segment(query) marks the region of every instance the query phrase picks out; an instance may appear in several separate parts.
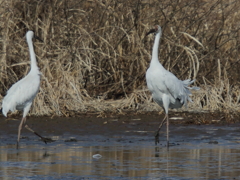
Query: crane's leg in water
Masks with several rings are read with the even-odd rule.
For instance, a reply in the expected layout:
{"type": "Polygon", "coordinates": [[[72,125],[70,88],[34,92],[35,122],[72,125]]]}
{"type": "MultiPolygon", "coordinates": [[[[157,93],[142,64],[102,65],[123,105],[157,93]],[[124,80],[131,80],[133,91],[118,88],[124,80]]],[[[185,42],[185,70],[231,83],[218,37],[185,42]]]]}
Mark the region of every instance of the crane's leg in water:
{"type": "Polygon", "coordinates": [[[40,135],[36,132],[30,128],[29,129],[28,125],[25,125],[25,128],[39,137],[40,137],[43,142],[45,142],[46,145],[48,142],[52,142],[54,141],[50,138],[45,138],[40,135]]]}
{"type": "Polygon", "coordinates": [[[27,122],[26,121],[26,117],[23,117],[19,125],[18,129],[18,133],[17,146],[16,148],[18,149],[19,146],[20,136],[23,123],[27,122]]]}
{"type": "Polygon", "coordinates": [[[166,124],[167,128],[167,150],[169,150],[169,119],[167,114],[167,126],[166,124]]]}
{"type": "Polygon", "coordinates": [[[160,124],[159,123],[159,128],[158,129],[155,133],[155,144],[156,146],[159,142],[159,134],[160,130],[164,123],[167,117],[167,113],[164,118],[160,124]]]}
{"type": "MultiPolygon", "coordinates": [[[[54,141],[50,138],[45,138],[40,135],[34,131],[26,125],[25,124],[25,128],[32,132],[33,133],[41,138],[41,140],[45,142],[46,145],[48,142],[52,142],[54,141]]],[[[26,121],[26,117],[22,118],[22,119],[19,126],[18,131],[17,148],[16,146],[17,150],[19,148],[19,144],[21,131],[23,125],[26,121]]]]}
{"type": "Polygon", "coordinates": [[[163,107],[165,111],[166,114],[162,122],[159,126],[157,133],[155,137],[155,145],[158,141],[159,143],[159,139],[158,135],[159,137],[159,132],[165,120],[167,119],[167,150],[169,146],[169,125],[168,110],[170,102],[169,96],[167,94],[163,94],[162,97],[163,107]]]}

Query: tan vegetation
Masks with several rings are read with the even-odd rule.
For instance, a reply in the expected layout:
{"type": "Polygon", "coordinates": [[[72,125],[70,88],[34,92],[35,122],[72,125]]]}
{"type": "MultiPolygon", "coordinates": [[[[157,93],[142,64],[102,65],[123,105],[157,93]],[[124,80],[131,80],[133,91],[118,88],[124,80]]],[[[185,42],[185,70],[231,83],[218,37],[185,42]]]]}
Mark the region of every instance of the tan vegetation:
{"type": "Polygon", "coordinates": [[[125,110],[148,111],[159,110],[158,106],[152,100],[145,83],[145,73],[149,65],[154,36],[145,37],[145,33],[156,24],[163,26],[163,35],[160,48],[160,59],[163,65],[181,79],[196,78],[196,85],[201,87],[200,91],[192,93],[194,102],[189,104],[190,109],[199,110],[234,112],[239,111],[240,92],[239,94],[240,66],[239,58],[240,52],[240,0],[215,0],[211,1],[201,0],[190,1],[186,0],[167,1],[159,0],[36,0],[1,0],[0,12],[1,18],[0,25],[1,29],[0,34],[1,39],[0,76],[1,95],[4,96],[9,87],[28,73],[29,69],[29,56],[27,44],[24,36],[27,30],[33,30],[44,42],[35,41],[34,45],[42,75],[42,82],[40,91],[36,98],[31,113],[37,115],[61,115],[66,116],[73,115],[77,112],[95,111],[100,112],[112,111],[121,113],[125,110]]]}

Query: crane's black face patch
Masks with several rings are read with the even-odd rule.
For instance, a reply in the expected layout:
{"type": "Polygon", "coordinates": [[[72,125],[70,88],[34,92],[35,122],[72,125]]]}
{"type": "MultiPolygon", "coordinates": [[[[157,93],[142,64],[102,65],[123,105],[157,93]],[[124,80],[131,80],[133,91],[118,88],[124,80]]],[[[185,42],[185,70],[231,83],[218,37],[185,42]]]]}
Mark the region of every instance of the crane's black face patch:
{"type": "Polygon", "coordinates": [[[41,42],[43,42],[43,40],[38,37],[39,36],[34,35],[34,38],[40,41],[41,42]]]}
{"type": "Polygon", "coordinates": [[[155,33],[156,31],[156,29],[151,29],[147,34],[146,32],[146,36],[147,36],[152,33],[155,33]]]}

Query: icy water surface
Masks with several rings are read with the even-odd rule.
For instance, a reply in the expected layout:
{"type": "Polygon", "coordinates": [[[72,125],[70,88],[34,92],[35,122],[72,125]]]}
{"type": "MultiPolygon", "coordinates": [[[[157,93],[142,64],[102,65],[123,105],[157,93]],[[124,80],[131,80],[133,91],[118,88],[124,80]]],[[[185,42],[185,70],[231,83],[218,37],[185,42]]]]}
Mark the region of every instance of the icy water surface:
{"type": "MultiPolygon", "coordinates": [[[[59,122],[59,126],[63,127],[61,130],[52,132],[45,131],[30,123],[34,128],[40,130],[42,135],[45,134],[57,141],[46,145],[35,136],[25,130],[22,133],[22,138],[20,144],[20,149],[16,150],[16,144],[17,128],[13,127],[14,122],[1,125],[14,130],[10,132],[6,131],[2,128],[0,132],[0,179],[6,180],[17,179],[113,179],[207,179],[240,179],[240,147],[238,133],[240,129],[238,125],[224,126],[206,125],[202,126],[190,125],[192,126],[174,125],[170,126],[170,140],[171,146],[168,152],[165,146],[165,128],[161,133],[159,145],[155,145],[153,135],[154,131],[149,130],[156,126],[149,124],[136,124],[117,122],[114,120],[111,125],[105,126],[105,121],[95,125],[85,124],[84,128],[79,128],[79,132],[72,130],[78,128],[75,126],[68,129],[59,122]],[[59,133],[62,131],[66,133],[59,133]]],[[[50,129],[54,127],[58,127],[54,125],[50,129]]]]}

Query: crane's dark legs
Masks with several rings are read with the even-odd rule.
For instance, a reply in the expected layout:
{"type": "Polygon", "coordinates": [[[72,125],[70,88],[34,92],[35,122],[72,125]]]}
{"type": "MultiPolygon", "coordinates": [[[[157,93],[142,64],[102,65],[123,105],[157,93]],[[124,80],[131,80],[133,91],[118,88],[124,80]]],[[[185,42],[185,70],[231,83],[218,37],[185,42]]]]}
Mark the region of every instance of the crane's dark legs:
{"type": "Polygon", "coordinates": [[[167,120],[166,124],[167,138],[167,149],[169,149],[169,118],[167,113],[164,118],[160,124],[158,129],[155,134],[155,144],[156,146],[159,142],[159,133],[161,128],[166,120],[167,120]]]}
{"type": "Polygon", "coordinates": [[[45,142],[46,145],[48,142],[53,142],[53,140],[49,138],[45,138],[40,135],[36,132],[30,128],[29,129],[28,125],[25,125],[26,130],[27,129],[39,137],[40,137],[43,142],[45,142]]]}
{"type": "Polygon", "coordinates": [[[156,146],[159,142],[159,134],[160,130],[164,123],[166,119],[167,117],[168,119],[167,113],[164,118],[160,124],[159,123],[159,128],[158,129],[155,133],[155,144],[156,146]]]}
{"type": "MultiPolygon", "coordinates": [[[[22,119],[19,125],[18,132],[17,147],[16,146],[17,150],[19,148],[19,144],[21,131],[23,124],[24,123],[26,122],[26,117],[22,118],[22,119]]],[[[34,131],[26,125],[25,126],[26,130],[27,129],[36,135],[41,138],[41,140],[45,142],[46,145],[47,143],[48,142],[53,142],[53,140],[49,138],[45,138],[40,135],[34,131]]]]}

